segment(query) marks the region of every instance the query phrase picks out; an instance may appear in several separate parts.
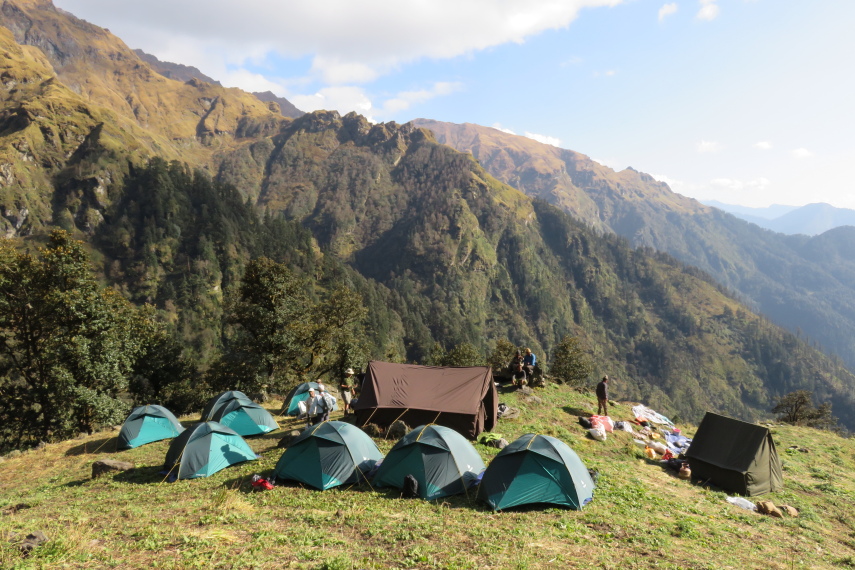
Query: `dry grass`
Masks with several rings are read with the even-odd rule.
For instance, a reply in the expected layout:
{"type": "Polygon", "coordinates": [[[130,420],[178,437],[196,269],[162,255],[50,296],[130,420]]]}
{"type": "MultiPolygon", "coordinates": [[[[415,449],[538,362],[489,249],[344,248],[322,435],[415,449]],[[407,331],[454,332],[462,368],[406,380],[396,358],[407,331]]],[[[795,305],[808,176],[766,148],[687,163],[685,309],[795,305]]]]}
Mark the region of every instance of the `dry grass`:
{"type": "MultiPolygon", "coordinates": [[[[774,519],[727,504],[724,493],[678,480],[656,463],[642,458],[627,433],[616,433],[603,443],[586,438],[574,415],[590,405],[589,398],[556,386],[539,392],[546,404],[533,409],[517,401],[515,394],[503,395],[501,399],[524,410],[520,420],[501,423],[499,429],[509,440],[529,431],[555,434],[573,447],[588,466],[601,472],[595,500],[582,511],[534,507],[495,514],[467,497],[453,497],[437,502],[402,500],[396,490],[351,487],[319,492],[296,485],[255,493],[249,483],[252,473],[269,474],[282,452],[275,447],[281,432],[248,441],[262,459],[232,467],[206,479],[165,483],[159,472],[169,442],[160,442],[115,454],[113,431],[20,454],[0,463],[0,513],[22,503],[28,506],[0,516],[0,567],[135,568],[465,568],[766,568],[770,569],[855,567],[855,448],[852,441],[821,431],[776,425],[775,438],[784,465],[785,489],[768,498],[777,504],[790,504],[802,511],[799,518],[774,519]],[[132,473],[91,480],[91,463],[104,456],[134,462],[138,468],[132,473]],[[8,533],[23,534],[42,529],[51,540],[24,559],[8,533]],[[786,450],[792,445],[810,450],[806,453],[786,450]]],[[[487,461],[497,450],[476,446],[487,461]]],[[[613,416],[627,418],[630,408],[619,406],[613,416]]],[[[299,421],[283,420],[283,431],[299,425],[299,421]]],[[[380,448],[387,452],[393,442],[378,439],[380,448]]]]}

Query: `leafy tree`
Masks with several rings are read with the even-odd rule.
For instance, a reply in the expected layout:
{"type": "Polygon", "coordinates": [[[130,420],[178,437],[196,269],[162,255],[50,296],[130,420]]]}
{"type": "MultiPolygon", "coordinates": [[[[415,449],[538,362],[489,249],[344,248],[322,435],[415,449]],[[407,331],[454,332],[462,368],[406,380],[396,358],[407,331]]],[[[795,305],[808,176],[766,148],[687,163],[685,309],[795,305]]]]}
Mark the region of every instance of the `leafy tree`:
{"type": "Polygon", "coordinates": [[[360,327],[366,313],[361,297],[347,287],[337,285],[329,292],[320,292],[318,301],[312,298],[310,283],[294,274],[288,267],[266,258],[259,258],[248,263],[236,297],[228,308],[227,322],[234,327],[230,348],[213,367],[211,377],[215,385],[232,389],[259,389],[263,383],[274,389],[283,389],[297,382],[316,378],[336,370],[345,360],[366,352],[362,346],[360,327]]]}
{"type": "Polygon", "coordinates": [[[456,346],[451,351],[446,351],[439,343],[435,343],[432,349],[429,361],[432,366],[454,366],[458,367],[477,366],[485,366],[484,358],[472,344],[464,342],[456,346]]]}
{"type": "Polygon", "coordinates": [[[6,445],[28,445],[40,440],[55,440],[122,420],[129,407],[118,398],[120,393],[127,391],[130,378],[151,329],[150,314],[137,310],[114,290],[100,288],[91,274],[88,259],[81,242],[73,241],[66,232],[58,230],[51,234],[48,245],[36,255],[16,251],[9,242],[0,242],[0,399],[3,403],[2,438],[6,445]]]}
{"type": "Polygon", "coordinates": [[[506,368],[513,357],[515,352],[518,348],[507,339],[498,339],[496,343],[495,347],[491,354],[488,356],[487,363],[494,370],[500,370],[506,368]]]}
{"type": "Polygon", "coordinates": [[[590,356],[584,351],[578,338],[566,335],[558,344],[553,352],[552,363],[549,369],[550,374],[556,381],[576,386],[581,385],[593,371],[593,367],[590,356]]]}
{"type": "Polygon", "coordinates": [[[838,420],[831,414],[831,404],[826,402],[815,408],[812,399],[812,392],[805,390],[799,390],[787,394],[781,397],[771,411],[779,415],[777,420],[796,425],[804,425],[824,429],[832,428],[838,420]]]}

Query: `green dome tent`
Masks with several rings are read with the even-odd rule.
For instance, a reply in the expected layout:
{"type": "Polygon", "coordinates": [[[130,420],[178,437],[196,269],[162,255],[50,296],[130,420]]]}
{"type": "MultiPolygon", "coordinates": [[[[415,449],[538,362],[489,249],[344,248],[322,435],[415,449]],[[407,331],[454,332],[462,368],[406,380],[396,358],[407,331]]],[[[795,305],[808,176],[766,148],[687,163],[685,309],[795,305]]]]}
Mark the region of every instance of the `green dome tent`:
{"type": "Polygon", "coordinates": [[[211,420],[214,413],[222,406],[232,400],[240,398],[251,401],[249,397],[242,392],[238,391],[226,391],[210,399],[206,404],[203,410],[200,421],[204,422],[211,420]]]}
{"type": "Polygon", "coordinates": [[[274,470],[274,475],[279,479],[299,481],[320,490],[324,490],[343,484],[360,482],[383,456],[371,438],[360,429],[348,423],[339,421],[327,421],[305,429],[301,435],[290,444],[279,460],[274,470]]]}
{"type": "Polygon", "coordinates": [[[485,472],[478,490],[478,497],[496,511],[522,505],[542,503],[569,507],[578,510],[592,500],[595,486],[587,469],[577,455],[567,444],[551,436],[525,434],[506,447],[493,459],[485,472]]]}
{"type": "Polygon", "coordinates": [[[178,479],[188,479],[209,476],[233,464],[257,459],[256,455],[240,435],[233,430],[213,421],[196,424],[182,433],[172,441],[167,453],[164,468],[178,479]]]}
{"type": "Polygon", "coordinates": [[[134,408],[123,424],[118,437],[118,449],[131,449],[149,443],[175,437],[184,431],[184,427],[180,424],[175,416],[167,409],[158,405],[146,405],[134,408]]]}
{"type": "MultiPolygon", "coordinates": [[[[293,388],[286,396],[284,400],[283,407],[280,413],[282,415],[297,416],[301,415],[299,404],[307,401],[309,397],[308,390],[311,389],[318,390],[319,384],[315,382],[304,382],[293,388]]],[[[339,410],[337,400],[331,411],[339,410]]]]}
{"type": "Polygon", "coordinates": [[[280,427],[269,412],[261,406],[247,399],[241,398],[234,398],[217,407],[211,415],[210,419],[232,429],[241,436],[251,436],[271,432],[280,427]]]}
{"type": "Polygon", "coordinates": [[[467,487],[479,477],[485,466],[479,454],[467,439],[451,428],[431,424],[426,426],[417,427],[397,442],[380,465],[373,480],[374,485],[380,487],[388,486],[403,488],[406,475],[411,474],[418,480],[420,497],[429,500],[462,493],[466,491],[467,487]]]}

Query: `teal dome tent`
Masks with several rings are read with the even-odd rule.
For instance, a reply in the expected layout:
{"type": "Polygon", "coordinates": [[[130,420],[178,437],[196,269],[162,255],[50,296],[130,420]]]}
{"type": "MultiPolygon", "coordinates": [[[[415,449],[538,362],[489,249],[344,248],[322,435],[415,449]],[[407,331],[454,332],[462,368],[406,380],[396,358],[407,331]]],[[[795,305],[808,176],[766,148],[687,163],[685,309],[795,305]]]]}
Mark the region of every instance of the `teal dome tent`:
{"type": "Polygon", "coordinates": [[[158,405],[146,405],[134,408],[123,424],[118,437],[118,449],[131,449],[149,443],[175,437],[184,431],[184,427],[180,424],[175,416],[167,409],[158,405]]]}
{"type": "Polygon", "coordinates": [[[237,391],[226,391],[210,399],[206,404],[203,410],[200,421],[204,422],[212,419],[213,414],[217,412],[219,408],[223,406],[232,400],[240,398],[251,401],[243,392],[237,391]]]}
{"type": "Polygon", "coordinates": [[[199,423],[189,428],[171,442],[163,468],[178,479],[188,479],[209,476],[231,465],[257,459],[256,455],[240,435],[233,430],[215,422],[211,421],[199,423]]]}
{"type": "Polygon", "coordinates": [[[324,490],[343,484],[358,483],[365,479],[366,474],[384,457],[371,438],[360,429],[348,423],[339,421],[327,421],[308,428],[288,446],[275,467],[274,474],[278,479],[298,481],[320,490],[324,490]]]}
{"type": "Polygon", "coordinates": [[[429,500],[464,493],[486,467],[477,451],[467,439],[451,428],[431,424],[415,428],[395,444],[381,464],[373,480],[374,485],[380,487],[388,486],[403,488],[406,476],[412,474],[418,482],[420,498],[429,500]]]}
{"type": "Polygon", "coordinates": [[[593,499],[594,484],[588,471],[577,455],[567,444],[551,436],[525,434],[506,447],[493,459],[485,472],[478,490],[478,498],[488,503],[493,510],[501,510],[522,505],[539,503],[569,507],[578,510],[593,499]]]}
{"type": "Polygon", "coordinates": [[[210,419],[232,429],[241,436],[252,436],[270,432],[279,428],[278,424],[267,410],[250,400],[242,398],[234,398],[222,404],[211,414],[210,419]]]}

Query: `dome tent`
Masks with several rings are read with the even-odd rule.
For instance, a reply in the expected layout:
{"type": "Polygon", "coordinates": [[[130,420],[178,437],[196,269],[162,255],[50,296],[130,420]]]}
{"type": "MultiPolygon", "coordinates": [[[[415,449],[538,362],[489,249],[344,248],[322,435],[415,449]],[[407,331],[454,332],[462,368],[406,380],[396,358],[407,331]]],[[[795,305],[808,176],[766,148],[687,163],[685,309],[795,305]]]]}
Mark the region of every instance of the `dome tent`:
{"type": "Polygon", "coordinates": [[[247,395],[239,391],[226,391],[210,399],[206,404],[202,412],[200,421],[204,422],[211,420],[214,413],[221,407],[233,399],[241,398],[246,400],[251,401],[247,395]]]}
{"type": "Polygon", "coordinates": [[[327,421],[305,429],[299,437],[289,444],[274,468],[274,474],[278,479],[295,480],[306,484],[320,490],[325,490],[343,484],[360,482],[383,456],[372,439],[357,427],[345,422],[337,421],[327,421]]]}
{"type": "Polygon", "coordinates": [[[251,436],[271,432],[280,427],[269,412],[261,406],[247,399],[238,397],[227,401],[218,406],[210,416],[210,420],[232,429],[241,436],[251,436]]]}
{"type": "Polygon", "coordinates": [[[233,464],[257,459],[256,455],[240,435],[233,430],[213,421],[199,423],[186,430],[172,441],[168,450],[163,468],[180,479],[187,479],[209,476],[233,464]]]}
{"type": "Polygon", "coordinates": [[[145,405],[134,408],[123,424],[118,437],[118,449],[129,449],[160,440],[173,438],[183,432],[185,428],[180,424],[175,416],[167,409],[158,405],[145,405]]]}
{"type": "MultiPolygon", "coordinates": [[[[309,396],[308,391],[311,389],[318,390],[319,384],[315,382],[304,382],[294,387],[285,397],[282,410],[280,411],[280,415],[301,416],[300,402],[307,402],[309,396]]],[[[339,409],[336,401],[331,411],[336,411],[339,409]]]]}
{"type": "Polygon", "coordinates": [[[546,435],[525,434],[507,446],[493,459],[485,472],[478,490],[478,497],[496,510],[500,510],[527,504],[541,503],[568,507],[578,510],[592,500],[595,486],[587,469],[574,451],[562,441],[546,435]]]}
{"type": "Polygon", "coordinates": [[[415,428],[395,444],[381,464],[374,477],[373,484],[379,487],[389,486],[403,488],[406,476],[412,474],[418,482],[420,498],[429,500],[464,493],[470,484],[478,478],[485,466],[479,454],[468,440],[453,429],[431,424],[415,428]]]}

